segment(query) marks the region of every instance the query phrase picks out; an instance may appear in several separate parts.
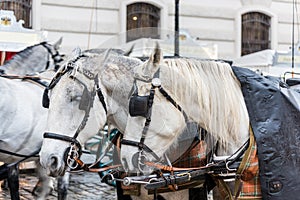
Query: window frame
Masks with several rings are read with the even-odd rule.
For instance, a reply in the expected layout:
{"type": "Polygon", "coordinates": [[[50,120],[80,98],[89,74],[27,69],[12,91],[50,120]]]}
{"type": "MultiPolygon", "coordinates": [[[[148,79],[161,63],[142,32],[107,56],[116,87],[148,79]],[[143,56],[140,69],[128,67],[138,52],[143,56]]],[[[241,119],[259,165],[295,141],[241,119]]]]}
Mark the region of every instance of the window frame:
{"type": "Polygon", "coordinates": [[[137,2],[135,3],[129,4],[127,5],[126,34],[126,42],[128,42],[141,38],[145,38],[160,39],[160,33],[159,29],[160,25],[160,8],[152,4],[144,2],[137,2]]]}
{"type": "Polygon", "coordinates": [[[241,56],[257,52],[262,50],[269,49],[270,49],[271,45],[270,41],[271,37],[270,38],[271,28],[271,18],[270,16],[260,12],[247,12],[242,15],[242,20],[241,25],[242,31],[241,44],[242,42],[241,52],[241,56]],[[249,43],[248,45],[246,44],[249,43]]]}
{"type": "Polygon", "coordinates": [[[159,27],[160,33],[160,39],[164,39],[168,36],[162,35],[162,30],[167,30],[168,28],[168,6],[165,1],[161,0],[149,0],[145,1],[137,0],[123,0],[120,4],[120,44],[125,44],[127,36],[126,37],[127,27],[127,6],[134,3],[146,3],[151,4],[159,8],[160,10],[160,23],[158,29],[159,27]]]}
{"type": "Polygon", "coordinates": [[[272,12],[271,12],[269,8],[263,8],[259,6],[255,5],[251,6],[249,6],[241,8],[236,14],[235,21],[235,26],[234,30],[236,35],[235,36],[235,45],[236,51],[235,49],[236,54],[235,57],[237,58],[241,56],[242,46],[242,25],[241,27],[242,19],[242,15],[249,12],[259,12],[269,16],[271,19],[270,36],[270,48],[273,49],[277,49],[278,45],[278,37],[277,33],[278,27],[278,17],[272,12]]]}

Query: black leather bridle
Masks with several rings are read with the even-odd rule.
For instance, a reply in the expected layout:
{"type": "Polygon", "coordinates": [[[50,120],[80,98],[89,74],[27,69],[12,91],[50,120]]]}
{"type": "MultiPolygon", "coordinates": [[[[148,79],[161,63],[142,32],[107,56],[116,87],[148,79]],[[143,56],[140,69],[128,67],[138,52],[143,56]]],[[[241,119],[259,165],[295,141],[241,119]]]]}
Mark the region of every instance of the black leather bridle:
{"type": "Polygon", "coordinates": [[[54,77],[49,86],[45,89],[43,97],[43,106],[49,109],[49,103],[48,91],[54,88],[61,78],[65,74],[74,70],[82,74],[89,79],[94,81],[94,86],[92,91],[88,91],[87,85],[76,77],[71,75],[70,78],[79,83],[84,87],[83,97],[82,98],[79,107],[80,110],[84,110],[85,114],[73,137],[63,135],[51,132],[44,132],[44,138],[59,140],[69,142],[71,146],[65,151],[65,160],[69,167],[72,167],[71,160],[75,157],[79,158],[82,153],[82,148],[80,142],[76,139],[80,133],[85,127],[89,117],[90,111],[93,106],[94,99],[96,95],[97,95],[107,115],[107,108],[103,94],[99,85],[98,75],[93,74],[93,73],[86,69],[82,69],[75,67],[76,63],[75,62],[81,57],[86,57],[84,56],[79,56],[76,60],[69,62],[65,68],[54,77]]]}
{"type": "MultiPolygon", "coordinates": [[[[54,48],[53,47],[53,51],[49,44],[46,43],[48,42],[42,42],[41,45],[45,48],[46,48],[50,56],[53,60],[54,64],[54,69],[57,70],[58,70],[59,66],[60,66],[59,63],[63,61],[63,58],[61,58],[65,55],[60,55],[58,51],[54,48]]],[[[47,62],[45,69],[46,70],[48,69],[50,65],[50,61],[49,56],[47,62]]]]}
{"type": "Polygon", "coordinates": [[[145,80],[139,79],[135,79],[133,87],[133,93],[130,98],[129,107],[129,112],[132,117],[138,116],[145,117],[146,119],[142,132],[142,135],[139,142],[124,139],[120,140],[122,145],[127,145],[131,146],[138,147],[138,151],[133,157],[133,162],[136,166],[141,171],[141,167],[145,165],[144,162],[145,157],[144,151],[150,153],[155,159],[158,163],[161,159],[155,152],[144,143],[151,121],[152,109],[153,102],[155,94],[155,90],[158,89],[161,94],[176,108],[182,113],[187,123],[188,118],[185,112],[181,107],[167,92],[161,85],[161,82],[159,78],[159,70],[154,75],[151,81],[151,86],[150,92],[149,96],[137,96],[137,89],[136,82],[137,80],[145,82],[150,82],[145,80]],[[143,101],[147,101],[142,103],[142,106],[134,105],[137,102],[142,102],[143,101]],[[137,111],[133,109],[137,108],[142,108],[144,109],[141,111],[137,111]],[[137,98],[142,98],[142,101],[137,100],[137,98]],[[148,106],[146,109],[144,105],[148,106]]]}

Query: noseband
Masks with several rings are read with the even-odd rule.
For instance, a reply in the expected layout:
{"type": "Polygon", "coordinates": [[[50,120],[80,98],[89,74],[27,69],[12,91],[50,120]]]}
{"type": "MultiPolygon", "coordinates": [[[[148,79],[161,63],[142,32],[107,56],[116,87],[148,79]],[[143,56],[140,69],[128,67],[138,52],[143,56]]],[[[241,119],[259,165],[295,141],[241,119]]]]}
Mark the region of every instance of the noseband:
{"type": "MultiPolygon", "coordinates": [[[[150,125],[152,112],[152,107],[155,94],[155,90],[158,89],[163,96],[176,108],[181,112],[182,112],[186,122],[189,120],[186,114],[182,109],[180,105],[178,105],[174,99],[165,91],[161,85],[161,81],[159,78],[159,70],[154,75],[151,81],[151,85],[150,94],[147,96],[138,96],[138,93],[136,84],[137,78],[134,81],[133,89],[132,87],[133,93],[130,98],[129,107],[129,112],[132,117],[140,116],[146,118],[146,120],[142,131],[142,135],[139,142],[123,139],[122,138],[121,145],[127,145],[131,146],[138,147],[138,152],[133,157],[133,163],[138,167],[140,171],[142,171],[141,166],[145,165],[143,161],[146,157],[143,151],[150,153],[154,157],[156,161],[160,161],[159,156],[150,148],[144,143],[150,125]],[[137,164],[136,162],[134,159],[137,159],[137,164]]],[[[137,79],[139,80],[145,82],[150,82],[145,80],[137,79]]]]}
{"type": "Polygon", "coordinates": [[[79,158],[82,153],[82,148],[80,143],[77,139],[78,135],[85,127],[89,117],[90,111],[93,106],[94,98],[97,95],[107,115],[107,109],[103,94],[99,86],[98,75],[94,75],[93,73],[88,70],[84,69],[80,70],[74,67],[75,61],[68,63],[67,67],[62,72],[58,73],[56,77],[52,80],[49,86],[45,89],[43,97],[43,106],[49,109],[49,100],[48,91],[54,88],[59,81],[63,75],[72,70],[76,70],[83,75],[89,79],[94,81],[94,86],[92,91],[89,91],[87,85],[76,77],[71,75],[70,78],[84,86],[84,89],[79,106],[79,109],[85,111],[85,114],[82,120],[73,137],[63,135],[55,133],[49,132],[44,132],[44,138],[54,139],[63,141],[68,142],[72,145],[67,149],[65,153],[65,160],[67,164],[70,168],[75,168],[78,166],[73,166],[72,162],[75,160],[72,158],[79,158]]]}

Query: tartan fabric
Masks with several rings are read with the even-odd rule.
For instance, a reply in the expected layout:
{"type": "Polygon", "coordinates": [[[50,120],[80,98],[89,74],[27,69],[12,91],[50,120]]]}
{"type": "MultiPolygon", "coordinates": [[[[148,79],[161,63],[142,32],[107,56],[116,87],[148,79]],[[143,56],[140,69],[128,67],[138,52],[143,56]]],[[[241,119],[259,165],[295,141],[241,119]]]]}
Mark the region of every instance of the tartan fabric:
{"type": "Polygon", "coordinates": [[[238,199],[252,199],[250,198],[261,199],[262,197],[261,188],[259,176],[259,170],[258,161],[257,148],[256,143],[252,146],[251,153],[250,162],[246,163],[246,167],[241,176],[241,180],[242,188],[238,199]]]}
{"type": "Polygon", "coordinates": [[[202,139],[198,144],[185,155],[178,161],[173,165],[176,167],[185,167],[183,168],[194,167],[204,166],[207,164],[206,159],[206,144],[202,139]]]}

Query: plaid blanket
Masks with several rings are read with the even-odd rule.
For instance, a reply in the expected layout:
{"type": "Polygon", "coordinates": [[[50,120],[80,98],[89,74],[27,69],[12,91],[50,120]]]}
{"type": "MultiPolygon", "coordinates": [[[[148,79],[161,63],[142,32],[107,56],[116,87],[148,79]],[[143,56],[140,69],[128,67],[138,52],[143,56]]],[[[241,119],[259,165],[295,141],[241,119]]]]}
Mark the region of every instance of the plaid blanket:
{"type": "Polygon", "coordinates": [[[249,199],[262,199],[261,187],[260,183],[259,174],[258,155],[257,154],[257,147],[256,143],[252,146],[251,153],[250,162],[246,163],[246,168],[242,174],[241,179],[242,188],[239,196],[238,199],[244,199],[242,200],[249,199]]]}
{"type": "Polygon", "coordinates": [[[182,167],[186,168],[193,167],[205,166],[207,164],[206,159],[206,144],[202,139],[195,147],[181,157],[174,165],[176,167],[182,167]]]}

